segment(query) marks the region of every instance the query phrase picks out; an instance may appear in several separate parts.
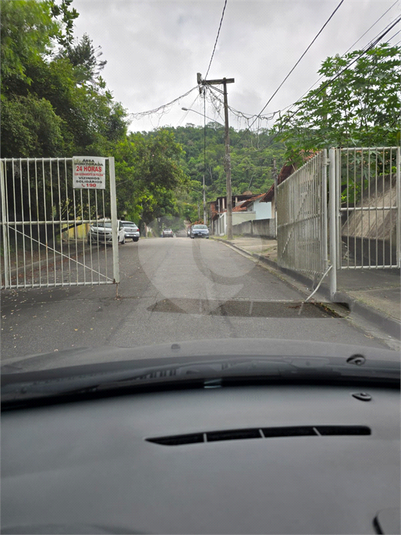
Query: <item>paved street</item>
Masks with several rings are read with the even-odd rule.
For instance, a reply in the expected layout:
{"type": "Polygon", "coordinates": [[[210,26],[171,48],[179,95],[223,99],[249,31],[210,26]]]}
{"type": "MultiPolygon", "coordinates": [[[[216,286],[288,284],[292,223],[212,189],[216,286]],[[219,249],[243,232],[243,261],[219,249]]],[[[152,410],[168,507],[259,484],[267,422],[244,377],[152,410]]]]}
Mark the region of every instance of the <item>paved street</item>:
{"type": "Polygon", "coordinates": [[[118,299],[115,286],[80,287],[14,291],[2,292],[2,361],[8,363],[28,355],[54,352],[56,360],[58,351],[79,347],[97,347],[105,345],[129,347],[194,340],[229,338],[270,338],[334,342],[383,347],[380,341],[353,327],[348,318],[335,316],[323,308],[308,304],[301,306],[302,295],[253,260],[217,241],[182,238],[166,239],[142,239],[137,243],[129,242],[119,247],[121,278],[118,299]]]}

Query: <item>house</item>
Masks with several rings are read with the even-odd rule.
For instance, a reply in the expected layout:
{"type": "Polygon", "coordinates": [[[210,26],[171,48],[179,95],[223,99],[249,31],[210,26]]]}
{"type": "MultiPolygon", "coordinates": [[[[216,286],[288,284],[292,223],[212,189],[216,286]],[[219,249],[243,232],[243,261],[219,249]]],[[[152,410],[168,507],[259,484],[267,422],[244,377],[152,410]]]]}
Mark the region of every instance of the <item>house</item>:
{"type": "MultiPolygon", "coordinates": [[[[211,202],[210,207],[211,233],[215,235],[222,235],[226,234],[226,227],[227,223],[226,221],[227,203],[226,196],[222,196],[211,202]]],[[[245,207],[241,207],[241,204],[245,201],[253,197],[252,193],[248,191],[240,195],[232,195],[232,207],[233,225],[238,224],[251,218],[254,219],[254,214],[247,212],[245,207]]]]}
{"type": "MultiPolygon", "coordinates": [[[[270,218],[275,218],[276,209],[275,208],[275,189],[273,184],[270,188],[267,193],[262,196],[259,202],[262,203],[270,203],[270,218]]],[[[288,166],[283,166],[278,176],[277,181],[277,185],[281,184],[285,180],[293,173],[294,173],[296,169],[294,165],[286,165],[288,166]]]]}
{"type": "Polygon", "coordinates": [[[271,202],[267,202],[262,200],[266,194],[263,193],[252,197],[246,200],[241,202],[235,209],[239,211],[245,211],[250,214],[252,213],[255,215],[254,220],[268,219],[272,218],[271,202]]]}

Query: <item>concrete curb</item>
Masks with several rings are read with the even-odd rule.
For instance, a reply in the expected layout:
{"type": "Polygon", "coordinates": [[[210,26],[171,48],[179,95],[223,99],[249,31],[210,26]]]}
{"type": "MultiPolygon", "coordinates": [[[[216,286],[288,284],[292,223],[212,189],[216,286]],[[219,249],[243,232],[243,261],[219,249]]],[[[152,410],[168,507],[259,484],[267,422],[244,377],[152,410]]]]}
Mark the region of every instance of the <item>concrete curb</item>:
{"type": "MultiPolygon", "coordinates": [[[[376,327],[397,340],[401,340],[401,324],[396,320],[390,317],[382,312],[367,305],[361,301],[350,296],[345,292],[337,292],[335,296],[336,299],[334,304],[346,304],[351,311],[361,316],[376,327]]],[[[252,253],[226,240],[214,238],[217,241],[219,241],[239,251],[268,265],[275,270],[280,272],[288,277],[290,277],[307,286],[312,286],[312,281],[306,277],[298,273],[285,268],[281,268],[277,263],[263,256],[252,253]]],[[[330,299],[329,289],[322,284],[318,291],[327,298],[330,299]]],[[[292,282],[286,281],[290,284],[292,282]]]]}

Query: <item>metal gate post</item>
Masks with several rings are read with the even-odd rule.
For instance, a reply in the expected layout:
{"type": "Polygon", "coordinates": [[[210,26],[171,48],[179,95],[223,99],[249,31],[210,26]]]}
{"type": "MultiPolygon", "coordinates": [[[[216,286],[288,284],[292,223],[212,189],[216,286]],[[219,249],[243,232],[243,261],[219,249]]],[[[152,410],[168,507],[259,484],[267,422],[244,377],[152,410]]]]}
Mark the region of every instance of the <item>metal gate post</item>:
{"type": "Polygon", "coordinates": [[[329,232],[330,254],[330,261],[332,267],[330,271],[330,298],[334,301],[337,290],[337,212],[336,208],[337,204],[336,170],[336,149],[332,148],[329,151],[329,232]]]}
{"type": "Polygon", "coordinates": [[[7,224],[8,218],[8,212],[6,200],[5,176],[4,171],[4,163],[0,161],[0,193],[1,199],[2,227],[3,249],[4,281],[4,288],[9,288],[11,283],[10,279],[10,275],[8,261],[9,260],[7,224]]]}
{"type": "Polygon", "coordinates": [[[401,268],[401,175],[401,168],[400,170],[401,162],[400,153],[401,149],[398,147],[396,155],[396,192],[397,212],[396,235],[396,246],[397,264],[398,268],[401,268]]]}
{"type": "Polygon", "coordinates": [[[116,193],[115,178],[115,164],[114,157],[109,157],[109,168],[110,190],[110,204],[111,210],[112,232],[113,265],[113,276],[114,282],[118,285],[120,281],[119,270],[119,255],[118,246],[117,223],[116,193]]]}
{"type": "Polygon", "coordinates": [[[328,190],[327,181],[327,168],[329,164],[327,154],[327,149],[324,149],[322,155],[321,168],[322,176],[322,204],[321,208],[322,212],[322,252],[324,260],[324,270],[326,271],[328,268],[328,238],[327,205],[327,194],[328,190]]]}

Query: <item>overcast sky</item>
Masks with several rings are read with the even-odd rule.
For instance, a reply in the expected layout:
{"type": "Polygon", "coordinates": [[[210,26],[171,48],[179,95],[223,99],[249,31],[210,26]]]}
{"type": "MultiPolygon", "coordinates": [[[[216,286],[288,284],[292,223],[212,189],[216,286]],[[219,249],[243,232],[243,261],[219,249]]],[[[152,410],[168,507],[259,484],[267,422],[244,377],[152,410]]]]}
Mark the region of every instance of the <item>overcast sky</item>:
{"type": "MultiPolygon", "coordinates": [[[[132,114],[148,111],[170,102],[195,87],[197,71],[205,77],[215,42],[225,0],[74,0],[73,5],[81,15],[76,21],[75,34],[77,38],[87,33],[95,46],[101,46],[107,64],[102,75],[115,98],[132,114]]],[[[228,100],[230,106],[246,114],[258,114],[338,5],[341,0],[228,0],[217,46],[207,79],[235,78],[235,83],[228,85],[228,100]]],[[[401,0],[345,0],[303,59],[263,113],[267,115],[295,103],[318,79],[317,71],[325,57],[345,53],[374,23],[375,25],[352,49],[360,49],[385,30],[392,21],[401,15],[401,0]]],[[[182,111],[182,106],[203,112],[203,102],[197,89],[160,113],[133,119],[129,128],[133,131],[151,130],[164,125],[179,126],[189,123],[203,124],[203,118],[195,113],[182,111]]],[[[206,115],[215,120],[222,121],[212,103],[206,101],[206,115]]],[[[236,128],[245,128],[247,123],[230,114],[230,124],[236,128]]],[[[400,22],[386,37],[390,38],[401,30],[400,22]]],[[[389,42],[396,45],[401,39],[400,32],[389,42]]],[[[262,121],[261,126],[270,127],[272,122],[262,121]]]]}

